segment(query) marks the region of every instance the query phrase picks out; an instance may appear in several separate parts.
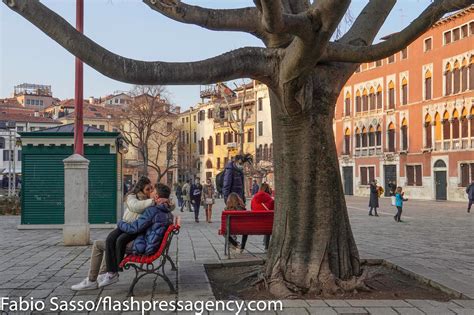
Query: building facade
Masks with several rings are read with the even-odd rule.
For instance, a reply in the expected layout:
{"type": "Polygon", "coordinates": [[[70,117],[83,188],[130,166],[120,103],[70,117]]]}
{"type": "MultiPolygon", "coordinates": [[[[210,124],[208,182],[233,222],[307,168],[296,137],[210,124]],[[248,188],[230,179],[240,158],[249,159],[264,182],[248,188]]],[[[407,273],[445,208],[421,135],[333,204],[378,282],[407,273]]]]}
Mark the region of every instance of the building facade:
{"type": "Polygon", "coordinates": [[[361,65],[343,88],[337,103],[334,122],[335,136],[345,194],[363,196],[369,194],[368,184],[375,178],[388,192],[388,183],[393,182],[402,187],[411,198],[445,200],[465,200],[465,188],[474,178],[474,6],[442,19],[405,49],[383,60],[361,65]]]}
{"type": "Polygon", "coordinates": [[[184,112],[181,112],[178,116],[178,126],[179,130],[178,147],[178,180],[182,182],[193,179],[198,173],[198,168],[199,158],[197,150],[197,119],[198,109],[192,107],[184,112]]]}

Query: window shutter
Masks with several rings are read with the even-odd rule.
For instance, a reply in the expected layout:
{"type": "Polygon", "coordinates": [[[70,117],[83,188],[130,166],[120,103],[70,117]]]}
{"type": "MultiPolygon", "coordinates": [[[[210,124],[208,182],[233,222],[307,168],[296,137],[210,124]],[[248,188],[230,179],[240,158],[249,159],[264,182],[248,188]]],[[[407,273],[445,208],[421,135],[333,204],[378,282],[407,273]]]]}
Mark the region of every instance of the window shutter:
{"type": "Polygon", "coordinates": [[[371,182],[375,179],[375,175],[374,172],[375,174],[374,170],[375,171],[374,167],[368,167],[369,175],[369,182],[371,182]]]}
{"type": "Polygon", "coordinates": [[[361,184],[363,185],[367,185],[367,169],[366,167],[362,167],[360,168],[361,174],[361,184]]]}
{"type": "Polygon", "coordinates": [[[462,165],[461,163],[461,186],[466,187],[469,185],[469,164],[467,164],[463,163],[462,165]]]}
{"type": "Polygon", "coordinates": [[[420,165],[416,165],[415,168],[415,172],[416,176],[415,180],[416,182],[416,186],[422,186],[422,166],[420,165]]]}
{"type": "Polygon", "coordinates": [[[407,166],[406,171],[407,169],[407,185],[409,186],[413,186],[414,184],[414,167],[412,166],[407,166]]]}

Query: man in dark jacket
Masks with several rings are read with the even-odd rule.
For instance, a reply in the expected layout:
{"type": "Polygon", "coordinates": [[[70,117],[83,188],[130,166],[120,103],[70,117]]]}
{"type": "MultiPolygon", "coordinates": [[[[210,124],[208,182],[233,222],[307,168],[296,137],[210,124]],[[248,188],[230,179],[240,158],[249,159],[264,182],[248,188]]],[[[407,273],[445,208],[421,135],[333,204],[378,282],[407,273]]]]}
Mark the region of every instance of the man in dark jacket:
{"type": "Polygon", "coordinates": [[[253,181],[252,190],[252,196],[253,196],[258,193],[260,187],[258,186],[260,185],[258,185],[256,180],[253,181]]]}
{"type": "Polygon", "coordinates": [[[191,186],[190,190],[190,194],[191,202],[194,208],[195,222],[199,224],[199,211],[201,202],[202,192],[203,187],[200,183],[200,178],[196,176],[195,183],[191,186]]]}
{"type": "Polygon", "coordinates": [[[468,199],[469,199],[468,203],[468,207],[467,212],[470,213],[471,207],[474,202],[474,181],[466,188],[466,192],[468,195],[468,199]]]}
{"type": "MultiPolygon", "coordinates": [[[[131,249],[133,254],[144,255],[150,255],[157,251],[160,245],[164,235],[168,227],[173,221],[173,216],[170,212],[169,206],[165,203],[147,208],[139,217],[138,219],[131,223],[128,223],[122,220],[118,224],[119,229],[126,233],[133,235],[139,234],[133,242],[131,249]]],[[[155,186],[156,192],[159,198],[169,199],[170,191],[169,187],[158,182],[155,186]]]]}
{"type": "Polygon", "coordinates": [[[242,199],[245,203],[244,183],[243,162],[243,156],[237,155],[225,166],[224,177],[224,182],[222,191],[225,203],[227,203],[227,199],[229,195],[233,192],[238,194],[242,199]]]}

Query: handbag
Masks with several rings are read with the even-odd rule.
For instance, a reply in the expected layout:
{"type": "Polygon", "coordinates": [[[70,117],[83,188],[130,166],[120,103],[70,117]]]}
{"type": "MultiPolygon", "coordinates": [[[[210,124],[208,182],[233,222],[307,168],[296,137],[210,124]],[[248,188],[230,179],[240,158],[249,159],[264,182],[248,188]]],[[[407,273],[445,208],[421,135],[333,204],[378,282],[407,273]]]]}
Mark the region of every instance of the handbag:
{"type": "Polygon", "coordinates": [[[391,202],[392,206],[396,206],[396,196],[391,196],[391,202]]]}
{"type": "Polygon", "coordinates": [[[212,205],[213,203],[213,199],[211,198],[207,198],[206,197],[205,202],[207,205],[212,205]]]}

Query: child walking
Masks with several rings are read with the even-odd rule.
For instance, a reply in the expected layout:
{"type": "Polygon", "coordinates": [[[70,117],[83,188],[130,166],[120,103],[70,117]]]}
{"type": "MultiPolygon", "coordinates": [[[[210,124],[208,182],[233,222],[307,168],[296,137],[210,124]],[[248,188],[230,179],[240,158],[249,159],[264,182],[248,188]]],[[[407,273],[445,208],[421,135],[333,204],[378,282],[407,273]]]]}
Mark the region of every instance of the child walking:
{"type": "Polygon", "coordinates": [[[397,209],[397,213],[394,217],[394,220],[397,222],[402,222],[401,219],[402,210],[403,206],[403,202],[409,200],[406,198],[404,198],[404,192],[402,192],[402,187],[397,187],[395,194],[395,198],[396,198],[395,204],[397,209]]]}

